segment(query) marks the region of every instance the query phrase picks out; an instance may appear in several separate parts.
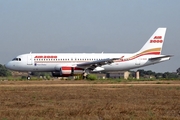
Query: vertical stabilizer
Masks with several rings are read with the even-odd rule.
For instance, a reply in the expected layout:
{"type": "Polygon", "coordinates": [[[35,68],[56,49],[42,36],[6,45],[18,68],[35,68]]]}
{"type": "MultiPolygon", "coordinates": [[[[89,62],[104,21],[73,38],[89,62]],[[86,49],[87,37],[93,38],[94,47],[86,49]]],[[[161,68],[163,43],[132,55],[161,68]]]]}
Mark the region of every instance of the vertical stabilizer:
{"type": "Polygon", "coordinates": [[[166,28],[158,28],[146,43],[138,52],[138,53],[151,54],[157,54],[157,55],[161,54],[162,49],[164,41],[166,30],[166,28]]]}

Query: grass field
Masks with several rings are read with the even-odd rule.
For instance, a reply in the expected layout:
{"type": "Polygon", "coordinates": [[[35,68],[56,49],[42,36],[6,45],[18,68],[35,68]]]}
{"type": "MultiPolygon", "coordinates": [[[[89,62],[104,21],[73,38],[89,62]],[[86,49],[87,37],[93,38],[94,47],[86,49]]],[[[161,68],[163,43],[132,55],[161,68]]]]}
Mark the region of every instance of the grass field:
{"type": "Polygon", "coordinates": [[[131,82],[111,84],[107,83],[97,83],[85,81],[57,81],[0,81],[0,120],[11,120],[15,119],[20,120],[43,120],[45,119],[58,120],[112,120],[127,119],[136,120],[143,119],[145,120],[150,119],[154,120],[165,119],[176,120],[180,119],[180,81],[146,82],[131,82]]]}

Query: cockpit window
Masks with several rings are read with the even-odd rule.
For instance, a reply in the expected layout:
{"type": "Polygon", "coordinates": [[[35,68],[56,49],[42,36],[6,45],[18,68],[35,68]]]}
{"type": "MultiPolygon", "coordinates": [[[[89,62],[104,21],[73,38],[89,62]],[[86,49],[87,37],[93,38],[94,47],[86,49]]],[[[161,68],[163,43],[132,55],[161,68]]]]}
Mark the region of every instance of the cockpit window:
{"type": "Polygon", "coordinates": [[[11,61],[21,61],[21,58],[15,58],[11,61]]]}
{"type": "Polygon", "coordinates": [[[18,58],[15,58],[11,61],[18,61],[18,58]]]}

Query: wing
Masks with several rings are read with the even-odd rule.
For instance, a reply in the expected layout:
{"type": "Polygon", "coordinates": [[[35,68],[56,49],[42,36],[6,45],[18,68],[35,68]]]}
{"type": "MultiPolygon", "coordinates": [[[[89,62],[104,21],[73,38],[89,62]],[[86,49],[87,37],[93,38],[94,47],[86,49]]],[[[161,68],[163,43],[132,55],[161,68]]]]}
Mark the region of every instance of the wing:
{"type": "Polygon", "coordinates": [[[99,67],[103,65],[110,64],[114,62],[114,60],[118,60],[121,58],[108,58],[106,59],[98,60],[90,62],[88,62],[77,64],[77,67],[79,67],[92,70],[96,68],[97,67],[99,67]]]}
{"type": "Polygon", "coordinates": [[[164,56],[155,57],[148,59],[153,61],[154,60],[159,60],[163,58],[166,58],[174,56],[172,55],[162,55],[164,56]]]}

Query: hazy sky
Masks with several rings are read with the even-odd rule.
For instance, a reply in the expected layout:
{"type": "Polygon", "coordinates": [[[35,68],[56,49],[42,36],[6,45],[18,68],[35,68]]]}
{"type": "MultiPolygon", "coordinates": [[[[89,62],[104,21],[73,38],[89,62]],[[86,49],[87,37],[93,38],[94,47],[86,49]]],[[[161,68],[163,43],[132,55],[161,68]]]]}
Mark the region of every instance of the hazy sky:
{"type": "Polygon", "coordinates": [[[159,27],[167,27],[167,30],[164,44],[162,54],[170,54],[175,56],[169,61],[143,68],[144,69],[159,72],[164,72],[168,71],[171,72],[175,71],[180,65],[180,0],[107,0],[0,0],[0,64],[4,64],[16,56],[22,54],[31,52],[81,52],[85,53],[86,52],[90,53],[107,52],[126,53],[138,51],[155,31],[159,27]]]}

